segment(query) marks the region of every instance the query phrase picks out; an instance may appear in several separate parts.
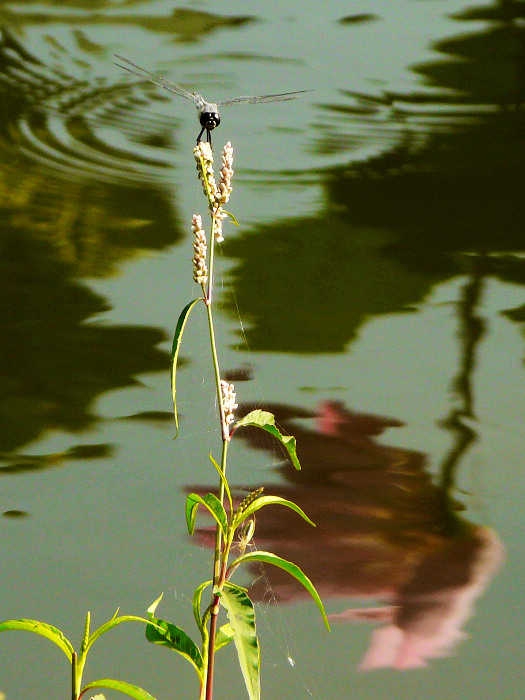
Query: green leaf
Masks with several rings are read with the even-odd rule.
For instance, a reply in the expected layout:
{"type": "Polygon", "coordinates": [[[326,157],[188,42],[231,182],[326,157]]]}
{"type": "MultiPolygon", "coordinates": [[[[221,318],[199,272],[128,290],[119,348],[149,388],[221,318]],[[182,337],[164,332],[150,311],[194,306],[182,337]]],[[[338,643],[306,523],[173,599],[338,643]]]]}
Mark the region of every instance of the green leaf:
{"type": "Polygon", "coordinates": [[[228,529],[228,525],[226,513],[222,504],[214,494],[209,493],[202,497],[194,493],[188,495],[186,503],[186,518],[189,534],[192,535],[194,531],[197,508],[199,504],[204,505],[212,515],[220,527],[224,537],[226,538],[228,529]]]}
{"type": "Polygon", "coordinates": [[[125,622],[132,621],[138,621],[149,625],[149,620],[137,616],[125,615],[127,616],[114,617],[95,631],[90,637],[85,647],[84,656],[95,641],[99,637],[113,628],[125,622]]]}
{"type": "Polygon", "coordinates": [[[316,603],[323,617],[327,629],[330,630],[330,628],[322,602],[312,582],[302,571],[298,566],[272,553],[263,551],[255,551],[241,556],[232,563],[230,568],[236,567],[243,563],[249,563],[255,561],[259,561],[274,565],[285,570],[302,584],[310,594],[316,603]]]}
{"type": "Polygon", "coordinates": [[[147,612],[150,617],[154,615],[157,607],[163,597],[163,593],[161,593],[159,597],[151,604],[147,610],[147,612]]]}
{"type": "Polygon", "coordinates": [[[221,602],[227,611],[233,633],[240,665],[250,700],[260,700],[260,651],[258,639],[256,633],[255,614],[252,602],[246,593],[242,588],[226,582],[222,591],[221,602]]]}
{"type": "Polygon", "coordinates": [[[217,471],[219,475],[224,488],[227,495],[230,507],[230,512],[233,512],[233,507],[231,494],[229,486],[223,471],[220,466],[213,457],[210,452],[209,457],[217,471]]]}
{"type": "Polygon", "coordinates": [[[251,412],[235,423],[234,429],[243,426],[251,426],[258,427],[268,432],[281,442],[287,451],[294,466],[299,471],[301,468],[296,452],[296,439],[292,436],[283,436],[275,424],[275,416],[269,412],[258,409],[251,412]]]}
{"type": "Polygon", "coordinates": [[[198,301],[202,301],[201,296],[186,305],[179,316],[172,345],[171,360],[171,382],[172,394],[177,435],[178,435],[178,420],[176,400],[176,374],[177,362],[184,329],[190,312],[198,301]]]}
{"type": "Polygon", "coordinates": [[[84,693],[91,689],[98,688],[105,688],[117,690],[137,700],[155,700],[154,696],[137,686],[126,682],[112,679],[101,679],[88,683],[82,690],[79,696],[80,699],[84,693]]]}
{"type": "Polygon", "coordinates": [[[19,619],[17,620],[10,620],[0,623],[0,632],[10,630],[20,630],[32,632],[40,635],[54,642],[65,654],[71,663],[73,657],[74,649],[70,642],[58,628],[45,623],[30,619],[19,619]]]}
{"type": "Polygon", "coordinates": [[[215,203],[215,199],[211,192],[209,183],[207,170],[205,161],[203,157],[199,155],[199,159],[201,174],[205,185],[206,195],[208,200],[210,211],[213,210],[215,203]]]}
{"type": "Polygon", "coordinates": [[[80,649],[80,656],[83,656],[87,650],[88,646],[90,629],[90,612],[88,611],[86,616],[86,620],[85,625],[84,634],[80,649]]]}
{"type": "Polygon", "coordinates": [[[200,650],[192,639],[180,628],[169,622],[156,618],[151,614],[151,622],[146,629],[146,637],[149,642],[168,647],[178,653],[189,661],[195,669],[202,682],[204,675],[204,664],[200,650]]]}
{"type": "Polygon", "coordinates": [[[230,212],[226,210],[222,209],[223,213],[224,213],[230,218],[232,222],[235,226],[239,227],[239,224],[237,220],[234,215],[230,212]]]}
{"type": "Polygon", "coordinates": [[[255,500],[244,510],[236,514],[234,522],[235,527],[236,527],[258,510],[267,505],[275,504],[287,507],[295,511],[305,520],[310,524],[315,527],[315,523],[308,518],[308,517],[300,507],[291,501],[275,496],[261,496],[255,500]]]}
{"type": "Polygon", "coordinates": [[[161,593],[157,599],[153,601],[153,602],[149,607],[147,611],[148,614],[151,619],[151,615],[155,615],[155,611],[157,608],[157,606],[160,602],[164,593],[161,593]]]}
{"type": "Polygon", "coordinates": [[[204,589],[214,582],[210,580],[201,584],[194,592],[192,606],[193,604],[193,611],[194,617],[201,633],[203,640],[208,638],[208,634],[206,629],[202,622],[201,615],[201,599],[204,589]]]}
{"type": "Polygon", "coordinates": [[[219,630],[217,631],[215,639],[215,650],[219,649],[231,642],[234,638],[234,631],[231,625],[227,623],[227,624],[221,626],[219,630]]]}

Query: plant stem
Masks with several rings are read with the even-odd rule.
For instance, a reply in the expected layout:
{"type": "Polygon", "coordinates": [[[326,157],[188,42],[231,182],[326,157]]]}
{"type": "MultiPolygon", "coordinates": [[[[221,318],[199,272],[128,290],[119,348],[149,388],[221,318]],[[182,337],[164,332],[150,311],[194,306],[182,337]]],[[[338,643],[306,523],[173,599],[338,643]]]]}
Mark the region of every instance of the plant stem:
{"type": "MultiPolygon", "coordinates": [[[[212,700],[213,692],[213,680],[214,664],[215,642],[218,616],[220,607],[220,593],[218,592],[213,595],[211,607],[208,656],[206,695],[206,700],[212,700]]],[[[218,575],[214,580],[215,585],[214,587],[220,591],[222,588],[226,579],[227,563],[231,541],[228,540],[222,553],[222,561],[220,561],[220,571],[218,575]]],[[[220,539],[220,531],[217,527],[217,532],[220,539]]]]}
{"type": "MultiPolygon", "coordinates": [[[[229,441],[229,431],[225,419],[225,415],[220,380],[221,382],[220,371],[216,346],[212,312],[210,295],[206,300],[206,307],[207,311],[209,328],[212,357],[215,375],[216,387],[219,408],[221,428],[223,443],[229,441]]],[[[222,468],[226,465],[221,464],[222,468]]],[[[209,296],[211,292],[209,289],[209,296]]]]}
{"type": "Polygon", "coordinates": [[[208,282],[208,292],[206,298],[206,303],[209,307],[211,304],[212,298],[213,282],[214,272],[214,268],[215,228],[215,217],[212,215],[210,239],[210,254],[209,259],[208,282]]]}
{"type": "MultiPolygon", "coordinates": [[[[200,156],[201,175],[204,183],[211,216],[211,227],[207,293],[205,293],[205,303],[207,311],[213,367],[214,369],[222,439],[221,471],[224,477],[226,470],[226,462],[230,433],[225,413],[219,363],[215,337],[212,309],[212,299],[214,272],[216,228],[221,222],[215,214],[220,208],[210,190],[204,158],[200,156]]],[[[217,622],[220,606],[220,592],[225,580],[229,547],[223,547],[221,531],[217,525],[216,529],[213,574],[213,589],[210,613],[209,637],[207,655],[206,688],[205,700],[212,700],[213,694],[214,659],[217,622]]],[[[219,501],[224,504],[225,488],[221,478],[219,488],[219,501]]]]}
{"type": "MultiPolygon", "coordinates": [[[[205,300],[207,312],[212,356],[215,378],[222,438],[223,442],[221,461],[221,470],[225,475],[227,452],[230,437],[228,426],[226,422],[221,385],[220,369],[216,344],[212,310],[212,292],[214,260],[214,246],[215,238],[214,234],[215,222],[215,217],[212,216],[212,223],[208,285],[208,293],[205,300]]],[[[212,700],[213,694],[214,660],[215,650],[215,640],[220,602],[220,596],[214,592],[211,607],[206,685],[206,691],[205,700],[212,700]]],[[[225,568],[221,558],[222,540],[220,528],[216,528],[214,559],[214,570],[213,578],[215,590],[223,582],[222,575],[225,568]]],[[[219,490],[219,502],[224,503],[224,486],[221,479],[219,490]]]]}
{"type": "Polygon", "coordinates": [[[212,605],[210,621],[210,636],[208,654],[207,679],[206,686],[206,693],[205,700],[212,700],[213,696],[214,659],[215,641],[220,600],[219,595],[214,595],[212,605]]]}
{"type": "Polygon", "coordinates": [[[73,652],[72,657],[72,679],[71,677],[72,683],[72,692],[71,696],[72,700],[78,700],[77,689],[77,656],[76,652],[73,652]]]}

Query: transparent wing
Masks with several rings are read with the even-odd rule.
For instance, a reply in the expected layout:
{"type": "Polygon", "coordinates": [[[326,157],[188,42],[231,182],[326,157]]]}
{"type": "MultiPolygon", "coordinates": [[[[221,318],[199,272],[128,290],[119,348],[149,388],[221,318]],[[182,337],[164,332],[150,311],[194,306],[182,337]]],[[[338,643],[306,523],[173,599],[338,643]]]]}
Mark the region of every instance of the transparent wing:
{"type": "Polygon", "coordinates": [[[297,95],[313,90],[301,90],[299,91],[258,96],[241,96],[217,102],[217,106],[227,106],[235,104],[240,104],[244,103],[249,104],[267,102],[274,102],[295,99],[297,95]]]}
{"type": "Polygon", "coordinates": [[[117,63],[118,66],[142,79],[153,83],[169,91],[179,95],[199,105],[205,102],[203,98],[197,93],[191,92],[176,84],[169,82],[145,69],[140,67],[130,60],[119,55],[115,54],[116,58],[134,67],[136,70],[131,69],[126,66],[117,63]]]}

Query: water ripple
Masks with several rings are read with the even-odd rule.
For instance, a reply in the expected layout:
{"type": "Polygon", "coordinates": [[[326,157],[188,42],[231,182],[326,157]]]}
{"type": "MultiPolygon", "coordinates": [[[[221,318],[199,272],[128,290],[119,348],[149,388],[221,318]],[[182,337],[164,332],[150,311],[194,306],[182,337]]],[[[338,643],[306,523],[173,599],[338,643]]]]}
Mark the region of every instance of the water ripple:
{"type": "Polygon", "coordinates": [[[111,84],[101,78],[90,80],[75,78],[60,69],[50,68],[32,56],[6,30],[1,30],[0,47],[0,89],[5,107],[5,119],[0,131],[0,140],[3,131],[5,148],[14,144],[17,152],[36,162],[42,167],[60,171],[69,177],[96,176],[105,180],[123,180],[158,181],[170,163],[170,152],[174,147],[172,135],[176,120],[145,111],[149,101],[143,97],[150,89],[146,86],[128,82],[111,84]]]}

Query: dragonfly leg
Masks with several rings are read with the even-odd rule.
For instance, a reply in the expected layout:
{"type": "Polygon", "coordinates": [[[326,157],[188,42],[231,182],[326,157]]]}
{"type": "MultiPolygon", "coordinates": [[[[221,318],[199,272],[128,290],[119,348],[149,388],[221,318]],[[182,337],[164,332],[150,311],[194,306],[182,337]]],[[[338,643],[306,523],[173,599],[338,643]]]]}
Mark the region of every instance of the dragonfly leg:
{"type": "Polygon", "coordinates": [[[205,129],[205,127],[203,127],[200,132],[197,138],[197,142],[198,144],[201,140],[202,135],[205,129]]]}

